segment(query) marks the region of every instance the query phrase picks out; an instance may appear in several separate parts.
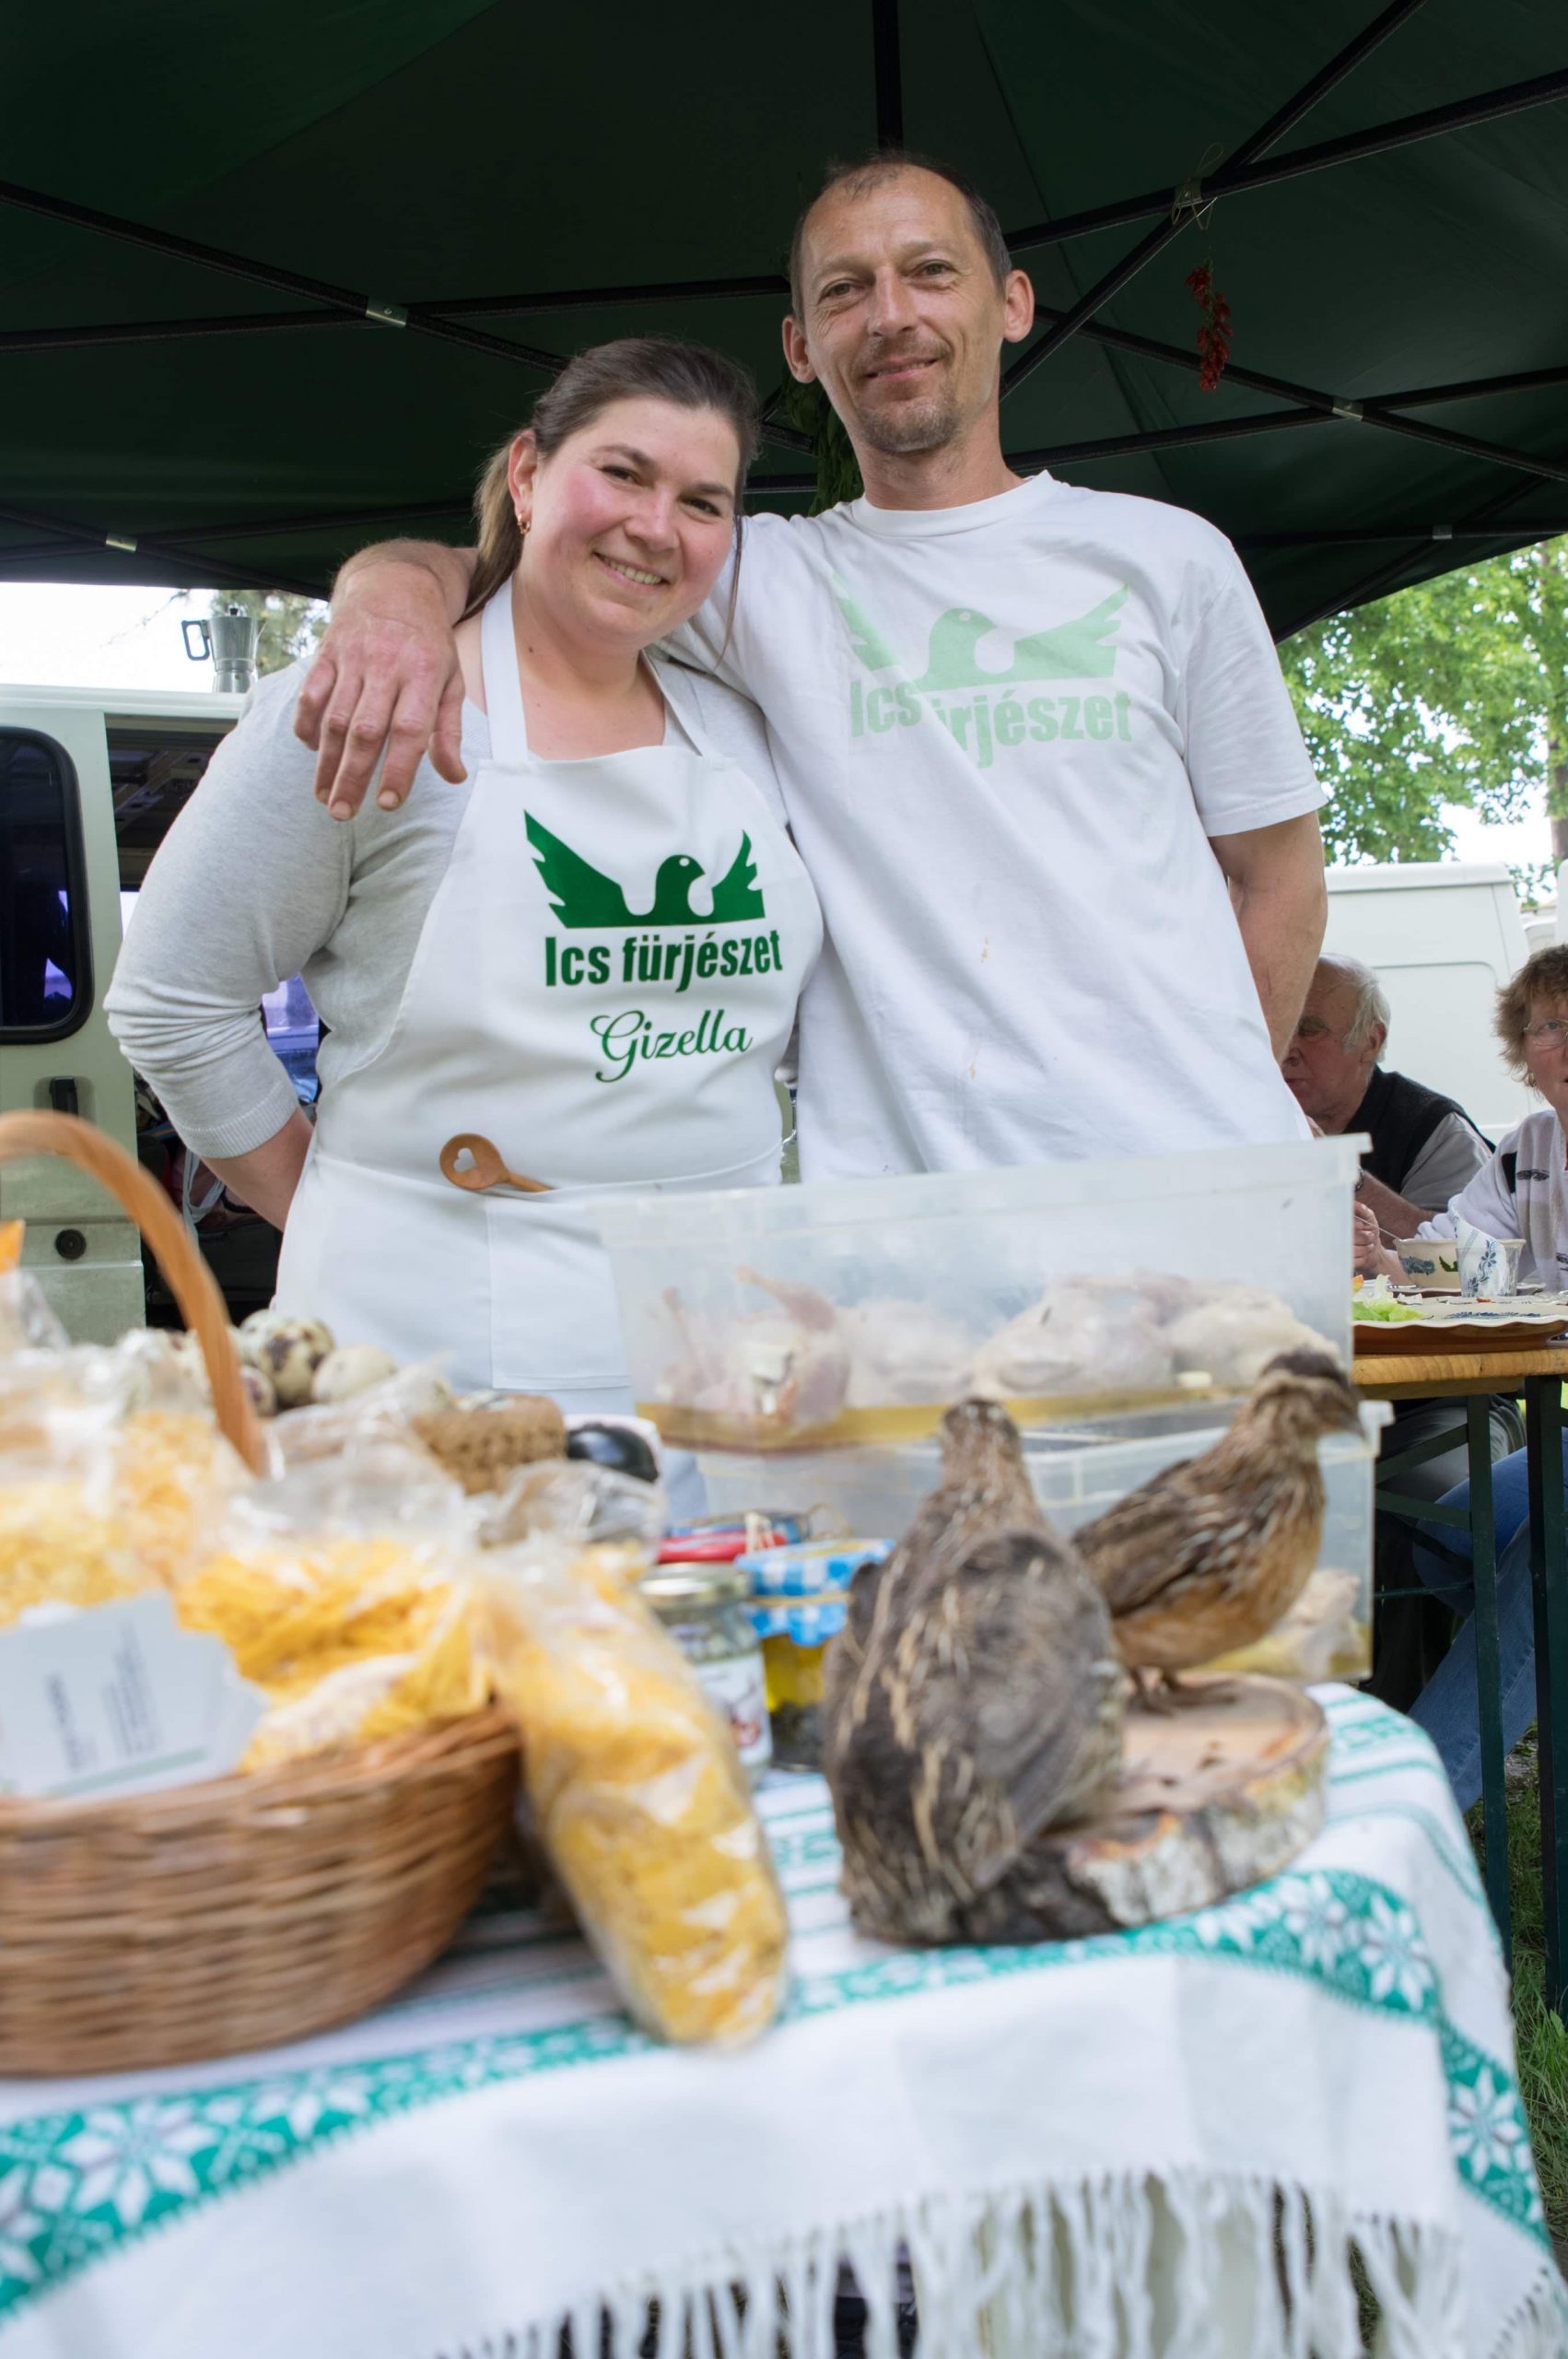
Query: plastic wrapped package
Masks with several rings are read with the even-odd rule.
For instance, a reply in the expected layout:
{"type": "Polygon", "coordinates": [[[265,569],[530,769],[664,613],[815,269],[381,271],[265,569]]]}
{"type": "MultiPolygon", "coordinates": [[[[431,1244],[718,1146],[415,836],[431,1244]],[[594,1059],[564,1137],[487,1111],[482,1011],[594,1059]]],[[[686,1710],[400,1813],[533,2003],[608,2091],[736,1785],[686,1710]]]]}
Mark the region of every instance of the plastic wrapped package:
{"type": "Polygon", "coordinates": [[[1249,1647],[1234,1651],[1202,1667],[1208,1672],[1263,1673],[1308,1684],[1335,1678],[1363,1679],[1369,1669],[1366,1628],[1361,1598],[1362,1581],[1356,1573],[1326,1565],[1317,1566],[1289,1612],[1273,1630],[1249,1647]]]}
{"type": "Polygon", "coordinates": [[[88,1347],[58,1351],[28,1349],[0,1357],[0,1622],[8,1623],[29,1606],[48,1601],[83,1606],[111,1601],[186,1569],[202,1536],[234,1490],[251,1479],[206,1417],[182,1411],[123,1413],[126,1395],[123,1366],[113,1352],[88,1347]]]}
{"type": "MultiPolygon", "coordinates": [[[[68,1339],[37,1280],[18,1267],[0,1265],[0,1358],[23,1350],[65,1350],[68,1339]]],[[[6,1226],[19,1232],[22,1224],[14,1222],[6,1226]]],[[[19,1234],[16,1245],[19,1251],[19,1234]]]]}
{"type": "Polygon", "coordinates": [[[486,1555],[483,1576],[494,1687],[516,1717],[523,1738],[524,1777],[534,1828],[553,1868],[633,2014],[649,2029],[674,2042],[740,2044],[760,2034],[776,2013],[785,1985],[788,1920],[769,1855],[731,1737],[678,1649],[635,1597],[605,1594],[582,1579],[565,1543],[538,1541],[486,1555]]]}
{"type": "Polygon", "coordinates": [[[250,1489],[252,1477],[207,1414],[148,1408],[127,1416],[116,1429],[107,1476],[110,1517],[124,1532],[128,1546],[146,1573],[169,1586],[176,1586],[194,1569],[230,1502],[250,1489]]]}
{"type": "Polygon", "coordinates": [[[174,1584],[192,1569],[231,1501],[251,1486],[252,1476],[206,1414],[196,1408],[137,1408],[124,1414],[124,1402],[135,1394],[120,1354],[85,1349],[58,1354],[28,1352],[0,1361],[0,1611],[6,1618],[45,1597],[76,1603],[98,1602],[149,1583],[174,1584]]]}
{"type": "Polygon", "coordinates": [[[340,1461],[314,1461],[271,1485],[260,1485],[238,1507],[199,1571],[179,1588],[176,1603],[182,1623],[222,1638],[244,1677],[264,1689],[270,1707],[240,1766],[246,1768],[346,1742],[368,1742],[478,1709],[487,1698],[486,1677],[475,1641],[470,1520],[457,1488],[417,1449],[384,1441],[340,1461]]]}
{"type": "MultiPolygon", "coordinates": [[[[384,1628],[374,1639],[361,1625],[365,1643],[389,1648],[340,1662],[323,1674],[307,1654],[267,1687],[272,1702],[240,1766],[245,1771],[348,1743],[369,1743],[478,1710],[487,1699],[487,1683],[476,1640],[474,1594],[465,1581],[453,1586],[434,1585],[410,1602],[405,1624],[406,1646],[393,1648],[384,1628]]],[[[351,1622],[342,1643],[351,1644],[355,1634],[351,1622]]]]}
{"type": "Polygon", "coordinates": [[[298,1408],[268,1427],[283,1466],[289,1470],[317,1460],[333,1461],[384,1443],[418,1448],[415,1420],[448,1406],[452,1399],[451,1388],[433,1362],[416,1362],[398,1369],[395,1374],[341,1400],[298,1408]]]}
{"type": "Polygon", "coordinates": [[[1356,1150],[1341,1138],[1061,1165],[825,1181],[783,1190],[604,1193],[591,1208],[611,1259],[634,1400],[668,1442],[703,1452],[801,1451],[847,1443],[895,1444],[933,1434],[951,1399],[972,1389],[1006,1401],[1022,1426],[1094,1423],[1106,1431],[1139,1431],[1136,1420],[1202,1393],[1217,1407],[1246,1390],[1271,1352],[1312,1335],[1349,1356],[1344,1244],[1356,1150]]]}
{"type": "Polygon", "coordinates": [[[574,1546],[576,1575],[613,1596],[634,1587],[656,1562],[666,1520],[663,1487],[584,1461],[547,1461],[521,1468],[494,1497],[486,1500],[479,1537],[487,1547],[505,1547],[538,1535],[553,1535],[574,1546]]]}
{"type": "Polygon", "coordinates": [[[85,1508],[80,1485],[71,1478],[33,1473],[19,1480],[0,1458],[0,1625],[8,1625],[29,1608],[47,1602],[86,1606],[111,1602],[147,1586],[149,1581],[111,1519],[85,1508]]]}

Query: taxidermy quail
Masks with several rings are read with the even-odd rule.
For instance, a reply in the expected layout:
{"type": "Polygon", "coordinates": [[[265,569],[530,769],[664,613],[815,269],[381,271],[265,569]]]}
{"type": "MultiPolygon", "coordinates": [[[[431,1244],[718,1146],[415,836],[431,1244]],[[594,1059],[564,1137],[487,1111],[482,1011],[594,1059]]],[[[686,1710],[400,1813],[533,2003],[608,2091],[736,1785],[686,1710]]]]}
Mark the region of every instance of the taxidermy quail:
{"type": "Polygon", "coordinates": [[[895,1551],[881,1567],[861,1567],[852,1584],[846,1625],[827,1653],[824,1755],[842,1847],[844,1884],[860,1931],[898,1942],[1031,1938],[1035,1929],[1012,1929],[1002,1888],[1025,1846],[1045,1828],[1086,1813],[1113,1783],[1119,1768],[1123,1688],[1105,1604],[1071,1545],[1050,1529],[1031,1490],[1014,1426],[999,1406],[973,1399],[948,1410],[943,1426],[943,1476],[895,1551]]]}
{"type": "Polygon", "coordinates": [[[1254,1643],[1273,1628],[1293,1604],[1316,1563],[1325,1495],[1316,1454],[1319,1438],[1335,1431],[1359,1431],[1358,1398],[1339,1364],[1327,1351],[1303,1349],[1281,1353],[1270,1361],[1223,1438],[1201,1456],[1173,1465],[1077,1532],[1074,1540],[1112,1612],[1116,1645],[1128,1666],[1162,1674],[1167,1690],[1176,1672],[1254,1643]]]}

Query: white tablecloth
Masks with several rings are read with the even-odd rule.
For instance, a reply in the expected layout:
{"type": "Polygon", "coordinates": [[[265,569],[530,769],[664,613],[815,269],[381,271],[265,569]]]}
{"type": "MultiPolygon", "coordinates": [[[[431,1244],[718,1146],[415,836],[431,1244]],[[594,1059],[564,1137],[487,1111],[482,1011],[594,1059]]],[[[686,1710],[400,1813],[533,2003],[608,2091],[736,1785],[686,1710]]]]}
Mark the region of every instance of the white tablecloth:
{"type": "Polygon", "coordinates": [[[1520,2109],[1502,1965],[1464,1831],[1427,1743],[1407,1721],[1345,1690],[1322,1690],[1334,1730],[1329,1825],[1293,1869],[1222,1907],[1132,1935],[1017,1950],[896,1953],[858,1941],[848,1929],[825,1790],[815,1779],[782,1780],[763,1799],[794,1923],[794,1991],[783,2023],[739,2057],[661,2051],[632,2029],[582,1945],[533,1918],[482,1911],[451,1954],[400,2001],[357,2025],[284,2052],[118,2081],[0,2084],[0,2359],[555,2359],[559,2321],[577,2321],[576,2359],[597,2359],[600,2306],[619,2318],[622,2359],[635,2349],[649,2297],[661,2302],[662,2359],[680,2359],[685,2321],[697,2359],[772,2359],[775,2292],[781,2283],[802,2359],[826,2359],[837,2264],[850,2260],[871,2302],[872,2334],[890,2330],[895,2255],[907,2249],[920,2290],[924,2359],[972,2359],[980,2350],[1082,2359],[1348,2359],[1359,2347],[1348,2239],[1381,2294],[1400,2359],[1559,2359],[1568,2335],[1520,2109]]]}

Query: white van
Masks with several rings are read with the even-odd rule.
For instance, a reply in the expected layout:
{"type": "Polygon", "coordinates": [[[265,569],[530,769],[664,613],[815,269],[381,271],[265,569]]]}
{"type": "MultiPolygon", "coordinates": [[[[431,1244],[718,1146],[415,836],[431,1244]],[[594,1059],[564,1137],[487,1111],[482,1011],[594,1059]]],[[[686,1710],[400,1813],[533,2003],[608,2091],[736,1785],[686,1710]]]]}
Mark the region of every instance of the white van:
{"type": "Polygon", "coordinates": [[[1456,1099],[1492,1141],[1540,1102],[1504,1068],[1492,1027],[1496,992],[1524,961],[1529,947],[1512,876],[1499,864],[1410,863],[1334,868],[1328,872],[1328,912],[1324,949],[1358,958],[1376,970],[1392,1012],[1385,1064],[1456,1099]]]}
{"type": "MultiPolygon", "coordinates": [[[[0,1111],[52,1108],[86,1116],[135,1155],[138,1144],[134,1077],[110,1034],[101,1003],[122,942],[123,896],[134,897],[158,844],[242,707],[241,697],[0,687],[0,1111]]],[[[144,1279],[136,1233],[93,1181],[52,1158],[0,1166],[0,1217],[22,1216],[28,1224],[24,1253],[71,1334],[82,1340],[110,1339],[144,1317],[144,1279]]]]}

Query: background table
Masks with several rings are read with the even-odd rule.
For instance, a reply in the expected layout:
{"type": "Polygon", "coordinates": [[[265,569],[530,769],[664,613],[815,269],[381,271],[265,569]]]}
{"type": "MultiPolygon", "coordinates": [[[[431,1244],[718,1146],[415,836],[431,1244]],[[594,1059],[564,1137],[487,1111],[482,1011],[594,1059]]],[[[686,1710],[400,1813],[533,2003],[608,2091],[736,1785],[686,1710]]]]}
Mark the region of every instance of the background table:
{"type": "Polygon", "coordinates": [[[662,2359],[679,2359],[687,2326],[699,2359],[772,2359],[775,2284],[787,2289],[798,2359],[826,2359],[838,2262],[852,2264],[889,2359],[895,2256],[907,2247],[921,2294],[921,2359],[1103,2358],[1306,2359],[1348,2359],[1360,2348],[1346,2241],[1352,2236],[1421,2359],[1560,2359],[1568,2333],[1515,2083],[1505,1978],[1469,1847],[1431,1747],[1401,1717],[1344,1689],[1323,1691],[1333,1731],[1329,1825],[1290,1871],[1219,1907],[1127,1936],[1019,1949],[902,1953],[859,1941],[847,1927],[825,1789],[814,1778],[780,1779],[762,1797],[794,1925],[794,1990],[782,2024],[740,2056],[661,2050],[632,2029],[580,1942],[536,1917],[487,1907],[434,1973],[376,2017],[290,2051],[113,2082],[0,2084],[0,2359],[557,2359],[557,2326],[573,2321],[576,2359],[598,2359],[601,2306],[616,2320],[618,2359],[636,2350],[649,2298],[661,2304],[662,2359]],[[1293,2322],[1280,2313],[1280,2271],[1297,2294],[1293,2322]]]}
{"type": "MultiPolygon", "coordinates": [[[[1447,1396],[1463,1402],[1470,1483],[1469,1520],[1475,1579],[1475,1618],[1488,1893],[1507,1955],[1510,1924],[1491,1450],[1487,1402],[1492,1394],[1522,1393],[1525,1401],[1534,1603],[1540,1821],[1548,2002],[1562,2017],[1568,1999],[1568,1567],[1564,1545],[1564,1488],[1562,1477],[1562,1387],[1568,1375],[1568,1345],[1523,1351],[1356,1354],[1352,1379],[1366,1397],[1387,1400],[1447,1396]]],[[[1464,1522],[1462,1513],[1408,1499],[1397,1489],[1399,1469],[1452,1446],[1450,1435],[1379,1463],[1376,1506],[1412,1520],[1464,1522]]]]}

